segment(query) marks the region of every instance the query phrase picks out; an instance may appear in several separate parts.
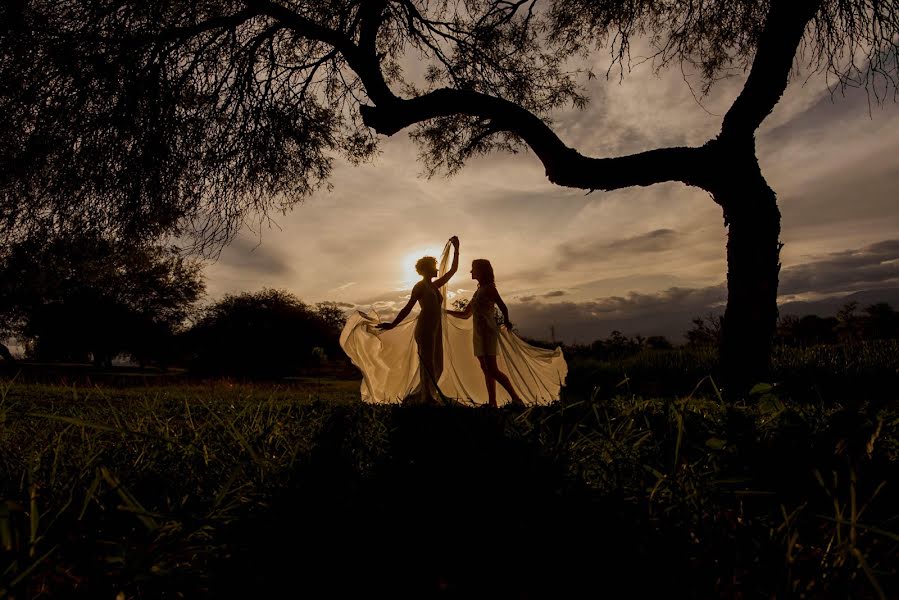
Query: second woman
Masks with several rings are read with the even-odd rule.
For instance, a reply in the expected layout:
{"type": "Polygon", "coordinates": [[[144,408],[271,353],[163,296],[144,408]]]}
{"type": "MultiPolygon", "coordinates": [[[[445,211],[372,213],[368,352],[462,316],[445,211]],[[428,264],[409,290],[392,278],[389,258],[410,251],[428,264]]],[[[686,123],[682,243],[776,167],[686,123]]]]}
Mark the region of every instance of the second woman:
{"type": "Polygon", "coordinates": [[[499,307],[505,325],[510,331],[512,326],[509,319],[508,310],[495,285],[494,273],[491,263],[485,259],[477,259],[472,262],[471,277],[478,282],[478,287],[471,300],[462,311],[446,311],[451,315],[463,318],[474,317],[473,330],[473,351],[479,362],[486,381],[488,397],[488,406],[497,408],[496,393],[496,383],[499,382],[511,396],[511,403],[516,406],[523,406],[523,402],[514,389],[506,374],[499,370],[497,363],[499,328],[494,317],[494,306],[499,307]]]}

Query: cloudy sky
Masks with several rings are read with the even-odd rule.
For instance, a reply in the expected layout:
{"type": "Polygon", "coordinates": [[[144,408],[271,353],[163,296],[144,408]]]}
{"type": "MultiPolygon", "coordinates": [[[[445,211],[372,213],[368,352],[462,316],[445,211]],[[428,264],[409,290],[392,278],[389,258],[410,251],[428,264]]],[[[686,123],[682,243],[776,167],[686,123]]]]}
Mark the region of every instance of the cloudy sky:
{"type": "MultiPolygon", "coordinates": [[[[476,285],[468,275],[470,259],[489,258],[495,267],[498,287],[510,308],[511,317],[523,334],[549,340],[551,325],[558,340],[587,343],[617,328],[629,335],[666,334],[679,343],[693,316],[723,309],[726,234],[720,209],[705,192],[676,183],[589,194],[548,184],[539,161],[531,153],[497,154],[475,160],[453,178],[424,178],[415,145],[402,133],[382,140],[380,156],[361,168],[338,162],[332,179],[333,190],[318,193],[264,231],[246,231],[206,270],[210,301],[229,293],[272,287],[289,290],[307,302],[331,300],[364,310],[374,308],[386,317],[403,305],[415,280],[414,261],[424,254],[438,255],[450,235],[460,236],[462,264],[450,287],[455,295],[470,296],[476,285]]],[[[759,132],[757,146],[763,172],[777,194],[783,216],[781,301],[809,300],[861,290],[899,287],[899,103],[871,104],[864,90],[832,96],[823,77],[797,78],[759,132]]],[[[663,146],[701,144],[718,132],[722,116],[744,82],[738,78],[722,81],[700,105],[677,69],[655,76],[647,64],[636,69],[623,81],[590,80],[588,109],[557,112],[554,125],[561,138],[584,154],[599,157],[632,153],[663,146]]]]}

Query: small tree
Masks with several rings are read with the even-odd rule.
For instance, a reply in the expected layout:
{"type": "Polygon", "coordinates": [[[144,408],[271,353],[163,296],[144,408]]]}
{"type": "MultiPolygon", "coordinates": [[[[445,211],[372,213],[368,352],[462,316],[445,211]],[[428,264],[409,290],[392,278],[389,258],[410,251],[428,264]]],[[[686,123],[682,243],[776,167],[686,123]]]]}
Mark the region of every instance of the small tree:
{"type": "Polygon", "coordinates": [[[315,305],[314,310],[317,316],[331,331],[339,336],[347,320],[346,310],[342,308],[338,303],[331,301],[320,302],[315,305]]]}
{"type": "Polygon", "coordinates": [[[647,337],[644,343],[644,347],[654,350],[668,350],[673,348],[672,343],[664,336],[655,335],[647,337]]]}
{"type": "Polygon", "coordinates": [[[837,336],[841,342],[851,342],[858,341],[861,337],[863,328],[861,318],[857,313],[858,305],[858,301],[850,301],[843,305],[837,313],[836,320],[837,318],[836,332],[837,336]]]}
{"type": "Polygon", "coordinates": [[[786,315],[780,319],[778,329],[778,338],[781,343],[791,346],[804,346],[833,343],[837,341],[837,332],[838,320],[833,317],[822,318],[816,315],[806,315],[799,317],[792,315],[786,315]]]}
{"type": "Polygon", "coordinates": [[[317,364],[321,358],[321,348],[328,354],[335,352],[338,332],[333,328],[334,323],[324,320],[316,309],[310,307],[294,295],[283,290],[265,289],[259,292],[228,295],[205,309],[202,316],[186,337],[193,354],[192,369],[201,373],[256,378],[282,377],[296,373],[300,368],[317,364]]]}
{"type": "Polygon", "coordinates": [[[172,339],[205,290],[198,261],[182,257],[175,248],[156,245],[133,245],[96,236],[84,235],[78,238],[60,236],[24,240],[7,247],[0,261],[0,319],[5,333],[25,341],[31,357],[44,360],[85,360],[91,356],[96,364],[108,366],[116,354],[125,353],[142,362],[154,360],[165,362],[171,351],[172,339]]]}
{"type": "Polygon", "coordinates": [[[693,327],[685,333],[689,345],[700,347],[718,347],[720,343],[722,332],[723,316],[710,313],[704,317],[697,317],[692,319],[693,327]]]}
{"type": "Polygon", "coordinates": [[[863,326],[864,335],[865,339],[894,339],[899,338],[899,314],[887,303],[878,303],[868,306],[864,309],[863,326]]]}

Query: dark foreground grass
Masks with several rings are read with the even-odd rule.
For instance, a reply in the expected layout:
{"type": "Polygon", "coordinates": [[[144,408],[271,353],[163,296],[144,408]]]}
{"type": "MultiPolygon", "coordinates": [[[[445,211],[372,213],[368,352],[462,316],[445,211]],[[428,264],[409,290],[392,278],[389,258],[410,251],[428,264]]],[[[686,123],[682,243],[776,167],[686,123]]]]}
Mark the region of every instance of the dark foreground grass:
{"type": "Polygon", "coordinates": [[[706,382],[691,397],[646,399],[622,393],[608,398],[595,394],[521,412],[365,405],[351,400],[350,382],[317,389],[239,386],[178,387],[135,390],[87,390],[6,383],[0,393],[0,598],[341,597],[345,596],[539,598],[576,597],[897,597],[899,416],[894,403],[799,403],[762,388],[751,404],[725,406],[706,382]]]}
{"type": "MultiPolygon", "coordinates": [[[[841,344],[824,344],[805,347],[778,346],[773,349],[771,365],[770,383],[776,384],[781,396],[802,404],[809,403],[828,404],[864,401],[890,403],[896,400],[899,387],[899,340],[876,340],[841,344]]],[[[712,348],[681,347],[667,350],[645,349],[628,356],[604,360],[589,354],[569,353],[569,371],[567,391],[569,395],[612,397],[619,394],[637,394],[645,397],[686,396],[695,388],[697,382],[708,376],[719,381],[720,367],[716,350],[712,348]]]]}

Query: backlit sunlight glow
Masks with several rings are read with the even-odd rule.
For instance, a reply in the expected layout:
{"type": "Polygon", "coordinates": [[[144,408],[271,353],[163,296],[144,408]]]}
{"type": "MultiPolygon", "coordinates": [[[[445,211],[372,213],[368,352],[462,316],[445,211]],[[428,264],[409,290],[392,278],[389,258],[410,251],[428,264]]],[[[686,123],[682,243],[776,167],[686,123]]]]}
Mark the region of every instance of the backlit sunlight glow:
{"type": "Polygon", "coordinates": [[[440,256],[443,250],[442,247],[431,246],[429,247],[421,247],[404,255],[399,263],[399,289],[409,291],[422,277],[415,271],[415,263],[421,258],[425,256],[432,256],[437,259],[439,267],[440,256]]]}

